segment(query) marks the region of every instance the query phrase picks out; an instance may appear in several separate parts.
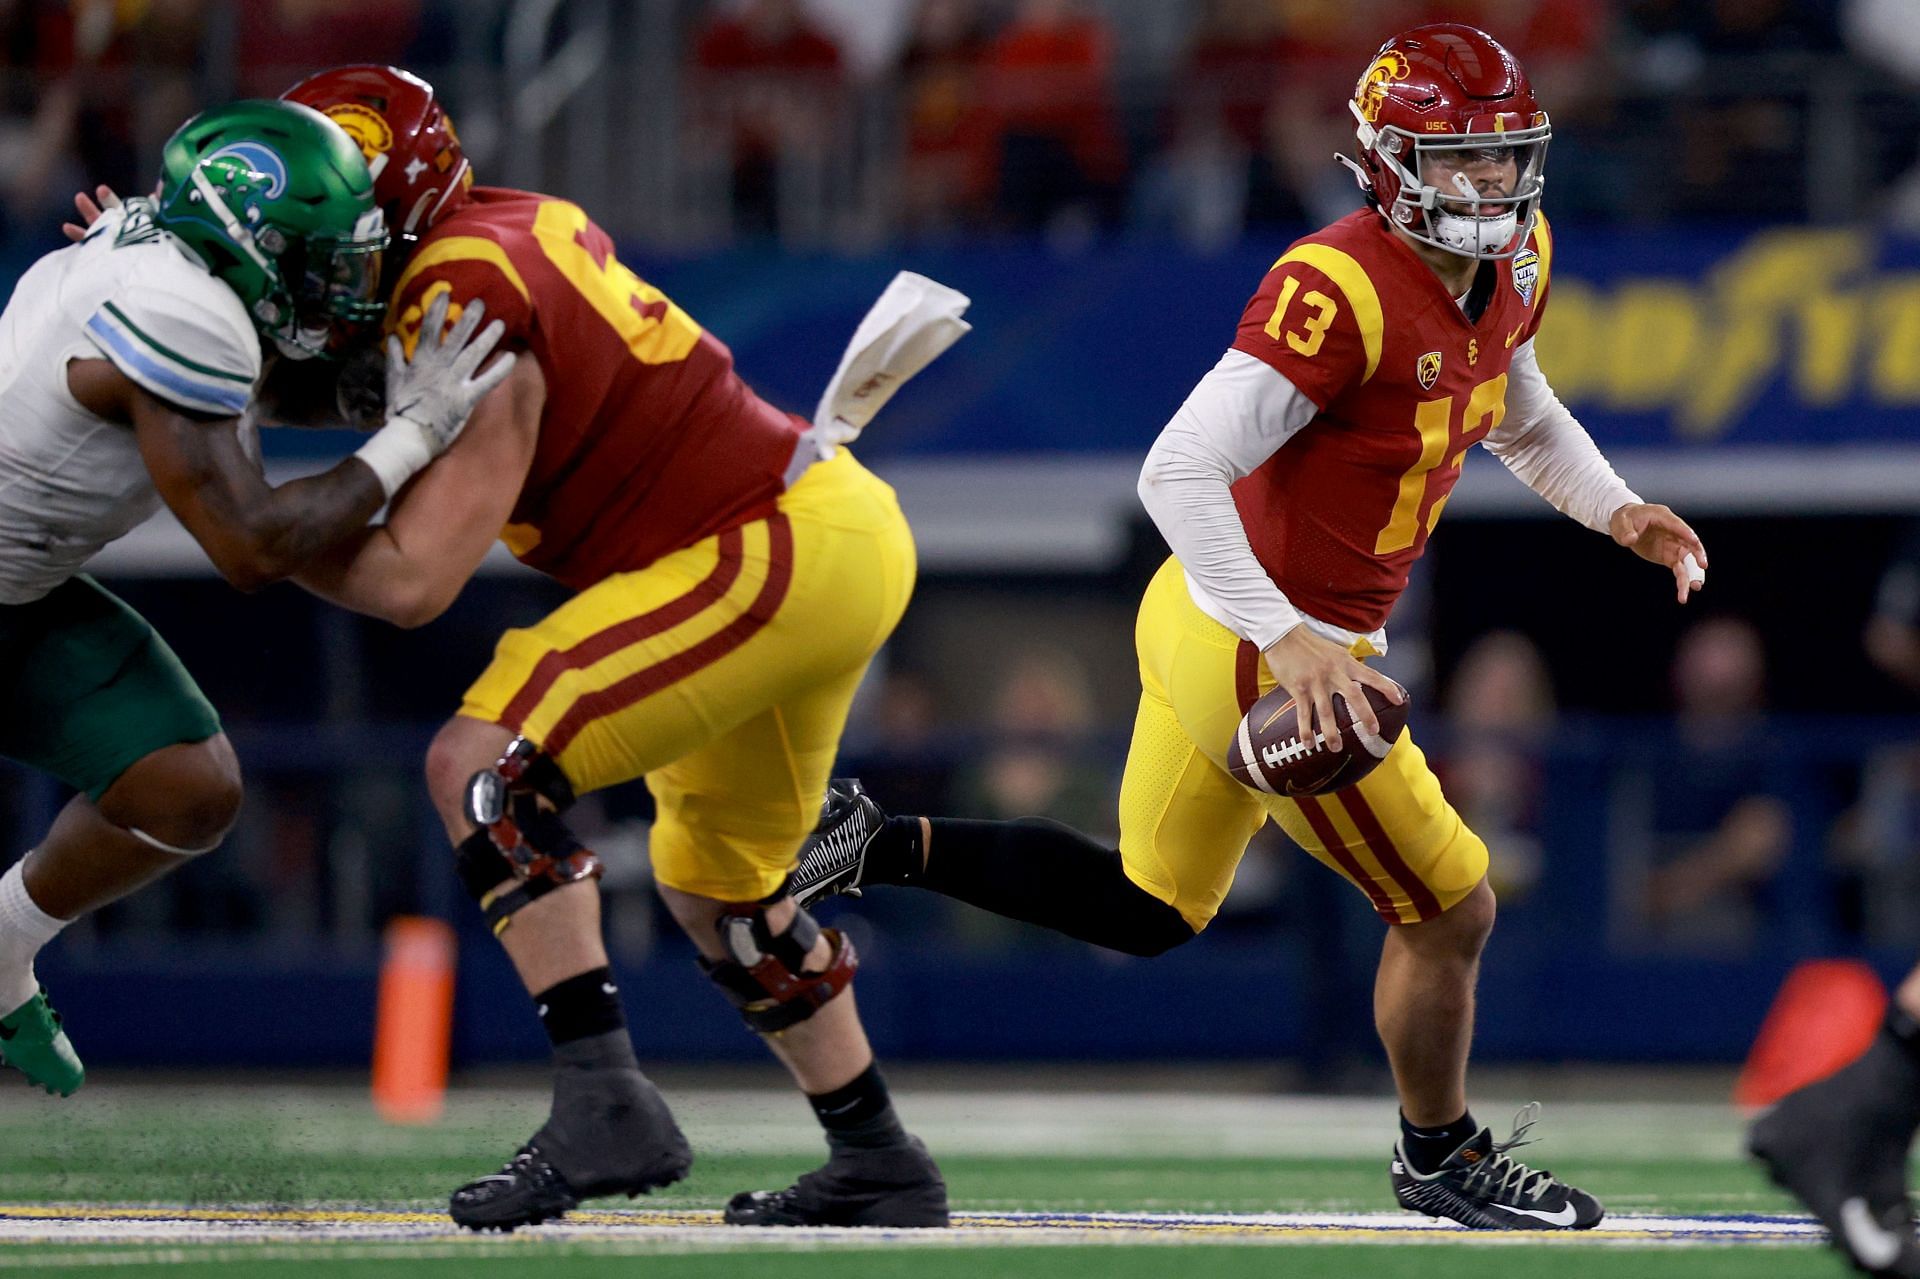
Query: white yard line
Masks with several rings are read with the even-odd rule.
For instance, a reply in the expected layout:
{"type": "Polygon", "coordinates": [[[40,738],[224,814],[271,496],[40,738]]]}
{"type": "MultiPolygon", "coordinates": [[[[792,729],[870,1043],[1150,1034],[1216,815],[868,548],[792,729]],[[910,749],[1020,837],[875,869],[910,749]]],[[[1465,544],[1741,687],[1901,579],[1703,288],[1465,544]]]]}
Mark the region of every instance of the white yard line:
{"type": "Polygon", "coordinates": [[[594,1209],[509,1237],[467,1235],[436,1213],[375,1208],[279,1209],[0,1205],[0,1245],[27,1246],[23,1255],[0,1252],[0,1269],[22,1264],[126,1262],[168,1263],[236,1256],[311,1257],[318,1247],[330,1258],[459,1256],[524,1253],[528,1248],[557,1245],[567,1251],[656,1254],[731,1249],[948,1247],[1174,1243],[1273,1244],[1383,1243],[1656,1246],[1815,1243],[1824,1237],[1816,1223],[1804,1218],[1748,1215],[1721,1217],[1628,1216],[1609,1219],[1594,1231],[1487,1234],[1409,1214],[956,1213],[952,1230],[751,1229],[722,1226],[714,1213],[594,1209]],[[146,1246],[101,1253],[39,1251],[30,1245],[146,1246]]]}

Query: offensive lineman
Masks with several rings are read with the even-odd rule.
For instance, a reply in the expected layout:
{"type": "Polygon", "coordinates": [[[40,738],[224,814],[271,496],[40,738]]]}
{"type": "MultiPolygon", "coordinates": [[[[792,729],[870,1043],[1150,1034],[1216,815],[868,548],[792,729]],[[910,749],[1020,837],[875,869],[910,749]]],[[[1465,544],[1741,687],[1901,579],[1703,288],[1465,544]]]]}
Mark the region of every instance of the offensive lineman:
{"type": "Polygon", "coordinates": [[[1388,927],[1375,990],[1375,1021],[1393,1070],[1403,1118],[1390,1172],[1401,1205],[1484,1229],[1589,1228],[1603,1216],[1595,1198],[1507,1155],[1533,1121],[1529,1111],[1504,1143],[1473,1121],[1464,1091],[1478,962],[1495,915],[1484,844],[1458,817],[1408,733],[1365,781],[1328,796],[1295,800],[1244,788],[1225,769],[1225,750],[1241,716],[1265,690],[1287,687],[1338,750],[1331,699],[1338,694],[1377,732],[1363,683],[1401,701],[1399,686],[1362,663],[1386,650],[1384,624],[1474,444],[1483,444],[1559,510],[1672,571],[1681,603],[1704,581],[1705,549],[1682,520],[1628,490],[1546,383],[1533,349],[1549,289],[1553,239],[1538,209],[1549,126],[1516,59],[1483,31],[1442,23],[1413,29],[1385,43],[1355,87],[1359,162],[1343,157],[1367,194],[1369,206],[1292,245],[1270,271],[1244,313],[1232,348],[1196,387],[1147,456],[1139,496],[1174,552],[1147,589],[1136,625],[1142,692],[1120,800],[1121,840],[1116,852],[1052,822],[887,818],[856,783],[838,783],[794,881],[797,901],[877,883],[911,883],[1121,951],[1153,956],[1194,937],[1214,916],[1249,839],[1267,819],[1365,893],[1388,927]]]}
{"type": "Polygon", "coordinates": [[[659,805],[650,845],[656,883],[701,952],[703,968],[793,1074],[825,1129],[831,1159],[786,1190],[738,1194],[725,1211],[733,1224],[939,1226],[947,1223],[946,1187],[924,1146],[901,1127],[854,1008],[852,945],[796,907],[784,889],[797,852],[816,819],[853,693],[869,660],[902,615],[916,575],[912,539],[891,491],[843,450],[824,461],[804,422],[765,403],[735,374],[728,349],[615,258],[610,240],[576,205],[543,195],[475,186],[451,125],[428,85],[402,71],[369,65],[320,73],[287,94],[328,114],[358,140],[374,171],[376,196],[411,251],[392,290],[387,326],[410,345],[440,325],[435,307],[478,308],[505,321],[508,344],[531,355],[475,412],[471,431],[396,501],[385,524],[362,532],[300,576],[303,585],[347,607],[410,626],[432,619],[453,600],[495,539],[579,593],[535,627],[510,632],[428,752],[428,786],[456,850],[457,870],[515,964],[554,1046],[552,1116],[503,1169],[454,1191],[452,1217],[473,1229],[509,1229],[559,1216],[586,1197],[655,1189],[684,1177],[692,1155],[663,1098],[639,1071],[600,933],[596,859],[571,838],[559,816],[575,795],[644,776],[659,805]]]}
{"type": "Polygon", "coordinates": [[[0,754],[51,774],[77,790],[42,841],[0,879],[0,1058],[50,1093],[73,1094],[85,1072],[33,972],[36,953],[68,923],[216,847],[236,817],[242,789],[237,761],[212,707],[149,623],[80,571],[97,551],[144,521],[164,501],[232,584],[249,591],[288,576],[357,528],[460,433],[471,405],[512,370],[510,355],[469,381],[500,335],[496,324],[470,345],[478,310],[411,362],[388,353],[388,421],[355,455],[322,474],[270,488],[259,470],[248,413],[263,372],[263,341],[283,360],[306,360],[332,353],[376,318],[385,230],[363,155],[336,125],[303,106],[243,101],[190,119],[166,145],[158,190],[99,223],[83,241],[41,258],[19,281],[0,323],[0,754]]]}

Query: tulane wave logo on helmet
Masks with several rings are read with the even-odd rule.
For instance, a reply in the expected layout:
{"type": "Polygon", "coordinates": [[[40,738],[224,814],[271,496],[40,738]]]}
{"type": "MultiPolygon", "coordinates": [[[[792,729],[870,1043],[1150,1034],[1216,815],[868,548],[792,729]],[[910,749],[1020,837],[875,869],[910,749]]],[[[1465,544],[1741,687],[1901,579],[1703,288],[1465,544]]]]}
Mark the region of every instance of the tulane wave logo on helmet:
{"type": "MultiPolygon", "coordinates": [[[[254,141],[237,141],[224,146],[206,157],[203,163],[211,166],[222,160],[231,160],[234,167],[264,179],[266,184],[260,194],[269,199],[278,198],[288,187],[288,170],[286,162],[279,154],[266,144],[254,141]]],[[[239,177],[239,173],[232,173],[232,177],[239,177]]]]}

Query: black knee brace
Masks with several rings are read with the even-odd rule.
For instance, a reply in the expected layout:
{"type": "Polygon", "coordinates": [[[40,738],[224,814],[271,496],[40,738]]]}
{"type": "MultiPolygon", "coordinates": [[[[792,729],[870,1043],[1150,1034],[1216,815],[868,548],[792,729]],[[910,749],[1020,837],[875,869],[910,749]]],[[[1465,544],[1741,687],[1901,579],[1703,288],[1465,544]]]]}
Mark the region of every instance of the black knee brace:
{"type": "Polygon", "coordinates": [[[598,858],[578,841],[559,816],[575,800],[572,787],[554,760],[523,736],[513,738],[494,767],[476,772],[469,781],[465,797],[466,814],[483,829],[468,837],[457,849],[457,868],[465,887],[480,905],[496,936],[505,931],[513,914],[548,893],[580,880],[600,877],[603,868],[598,858]]]}
{"type": "Polygon", "coordinates": [[[798,909],[785,932],[774,935],[766,921],[767,902],[729,907],[715,925],[730,958],[719,962],[700,958],[701,967],[734,1004],[751,1030],[773,1036],[807,1019],[849,985],[859,963],[852,942],[836,929],[822,929],[804,909],[798,909]],[[827,967],[817,974],[805,971],[806,956],[823,935],[831,948],[827,967]]]}

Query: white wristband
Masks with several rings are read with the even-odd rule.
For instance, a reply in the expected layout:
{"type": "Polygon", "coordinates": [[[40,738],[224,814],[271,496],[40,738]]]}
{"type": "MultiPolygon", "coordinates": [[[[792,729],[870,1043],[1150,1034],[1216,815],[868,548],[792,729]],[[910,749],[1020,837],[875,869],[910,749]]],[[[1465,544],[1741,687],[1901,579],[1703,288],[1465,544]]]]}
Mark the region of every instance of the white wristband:
{"type": "Polygon", "coordinates": [[[389,500],[405,482],[431,462],[437,453],[429,430],[412,420],[403,417],[391,419],[359,448],[354,455],[372,469],[389,500]]]}

